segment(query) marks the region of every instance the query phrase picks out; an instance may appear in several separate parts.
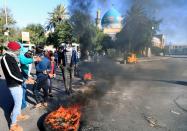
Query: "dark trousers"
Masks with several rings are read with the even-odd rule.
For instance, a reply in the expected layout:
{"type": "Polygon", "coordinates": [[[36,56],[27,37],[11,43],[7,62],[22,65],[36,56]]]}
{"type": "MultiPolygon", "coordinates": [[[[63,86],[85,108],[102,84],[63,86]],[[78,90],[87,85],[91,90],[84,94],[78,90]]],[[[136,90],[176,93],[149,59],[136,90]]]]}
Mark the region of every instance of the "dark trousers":
{"type": "Polygon", "coordinates": [[[79,76],[79,71],[77,63],[74,67],[74,76],[79,76]]]}
{"type": "Polygon", "coordinates": [[[43,77],[41,78],[37,78],[36,83],[34,85],[33,90],[35,98],[35,99],[37,103],[38,105],[38,103],[47,102],[48,96],[48,77],[43,77]],[[41,95],[40,90],[43,89],[43,94],[44,92],[43,98],[41,95]]]}
{"type": "Polygon", "coordinates": [[[64,86],[66,91],[68,91],[72,90],[72,80],[74,76],[74,67],[68,66],[63,66],[65,67],[61,67],[63,79],[64,81],[64,86]]]}
{"type": "Polygon", "coordinates": [[[59,65],[58,59],[56,59],[54,60],[57,65],[59,65]]]}
{"type": "Polygon", "coordinates": [[[48,78],[48,81],[49,93],[52,93],[52,78],[48,78]]]}

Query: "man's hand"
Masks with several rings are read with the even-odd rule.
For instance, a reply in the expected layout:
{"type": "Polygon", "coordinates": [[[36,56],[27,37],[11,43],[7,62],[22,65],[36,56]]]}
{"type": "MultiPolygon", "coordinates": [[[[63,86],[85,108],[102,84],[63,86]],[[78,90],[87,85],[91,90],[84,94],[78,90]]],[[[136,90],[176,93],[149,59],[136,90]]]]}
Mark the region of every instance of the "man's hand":
{"type": "Polygon", "coordinates": [[[53,74],[49,74],[49,77],[52,78],[54,77],[53,74]]]}
{"type": "Polygon", "coordinates": [[[27,84],[34,84],[35,80],[31,79],[33,78],[29,78],[24,82],[27,84]]]}
{"type": "Polygon", "coordinates": [[[43,70],[43,74],[47,74],[47,73],[46,69],[44,72],[43,70]]]}
{"type": "Polygon", "coordinates": [[[53,74],[54,79],[56,76],[56,74],[53,74]]]}

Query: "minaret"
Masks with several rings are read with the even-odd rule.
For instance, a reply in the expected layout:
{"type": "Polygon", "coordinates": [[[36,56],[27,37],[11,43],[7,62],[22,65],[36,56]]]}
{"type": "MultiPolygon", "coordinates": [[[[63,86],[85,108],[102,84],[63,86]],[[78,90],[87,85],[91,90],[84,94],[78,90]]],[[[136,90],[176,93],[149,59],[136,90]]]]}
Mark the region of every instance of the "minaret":
{"type": "Polygon", "coordinates": [[[101,12],[99,8],[97,11],[96,22],[96,26],[99,28],[97,29],[101,29],[101,12]]]}

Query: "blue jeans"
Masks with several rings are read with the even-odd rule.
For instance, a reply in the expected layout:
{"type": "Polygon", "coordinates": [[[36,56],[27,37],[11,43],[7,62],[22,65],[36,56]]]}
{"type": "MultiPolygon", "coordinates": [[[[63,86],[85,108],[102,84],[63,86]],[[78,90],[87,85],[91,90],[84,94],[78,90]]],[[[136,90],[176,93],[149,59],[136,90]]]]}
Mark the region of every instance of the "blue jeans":
{"type": "Polygon", "coordinates": [[[52,93],[52,79],[54,78],[48,78],[48,81],[49,93],[52,93]]]}
{"type": "Polygon", "coordinates": [[[13,87],[9,88],[10,91],[14,101],[14,105],[11,117],[11,124],[16,124],[17,118],[17,116],[21,114],[21,108],[22,102],[23,90],[21,86],[15,86],[17,87],[13,87]]]}
{"type": "Polygon", "coordinates": [[[23,109],[27,107],[26,96],[26,84],[24,83],[22,83],[23,94],[22,103],[21,109],[23,109]]]}

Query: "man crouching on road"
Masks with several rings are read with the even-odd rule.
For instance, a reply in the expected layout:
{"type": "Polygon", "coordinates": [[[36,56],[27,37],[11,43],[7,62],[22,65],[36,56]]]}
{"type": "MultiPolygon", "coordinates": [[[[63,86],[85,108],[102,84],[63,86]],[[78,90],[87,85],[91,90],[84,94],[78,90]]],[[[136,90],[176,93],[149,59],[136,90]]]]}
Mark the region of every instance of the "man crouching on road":
{"type": "MultiPolygon", "coordinates": [[[[16,60],[17,58],[16,53],[17,55],[20,48],[20,47],[19,43],[15,42],[9,42],[7,46],[9,50],[10,51],[4,51],[4,54],[1,60],[1,64],[4,75],[6,79],[7,86],[9,89],[14,101],[14,105],[11,116],[11,122],[10,131],[22,131],[23,129],[21,126],[17,125],[17,120],[26,120],[27,116],[25,115],[21,115],[21,109],[23,93],[23,90],[21,86],[23,82],[23,77],[17,62],[16,60]]],[[[26,81],[24,82],[28,83],[30,82],[26,81]]]]}

